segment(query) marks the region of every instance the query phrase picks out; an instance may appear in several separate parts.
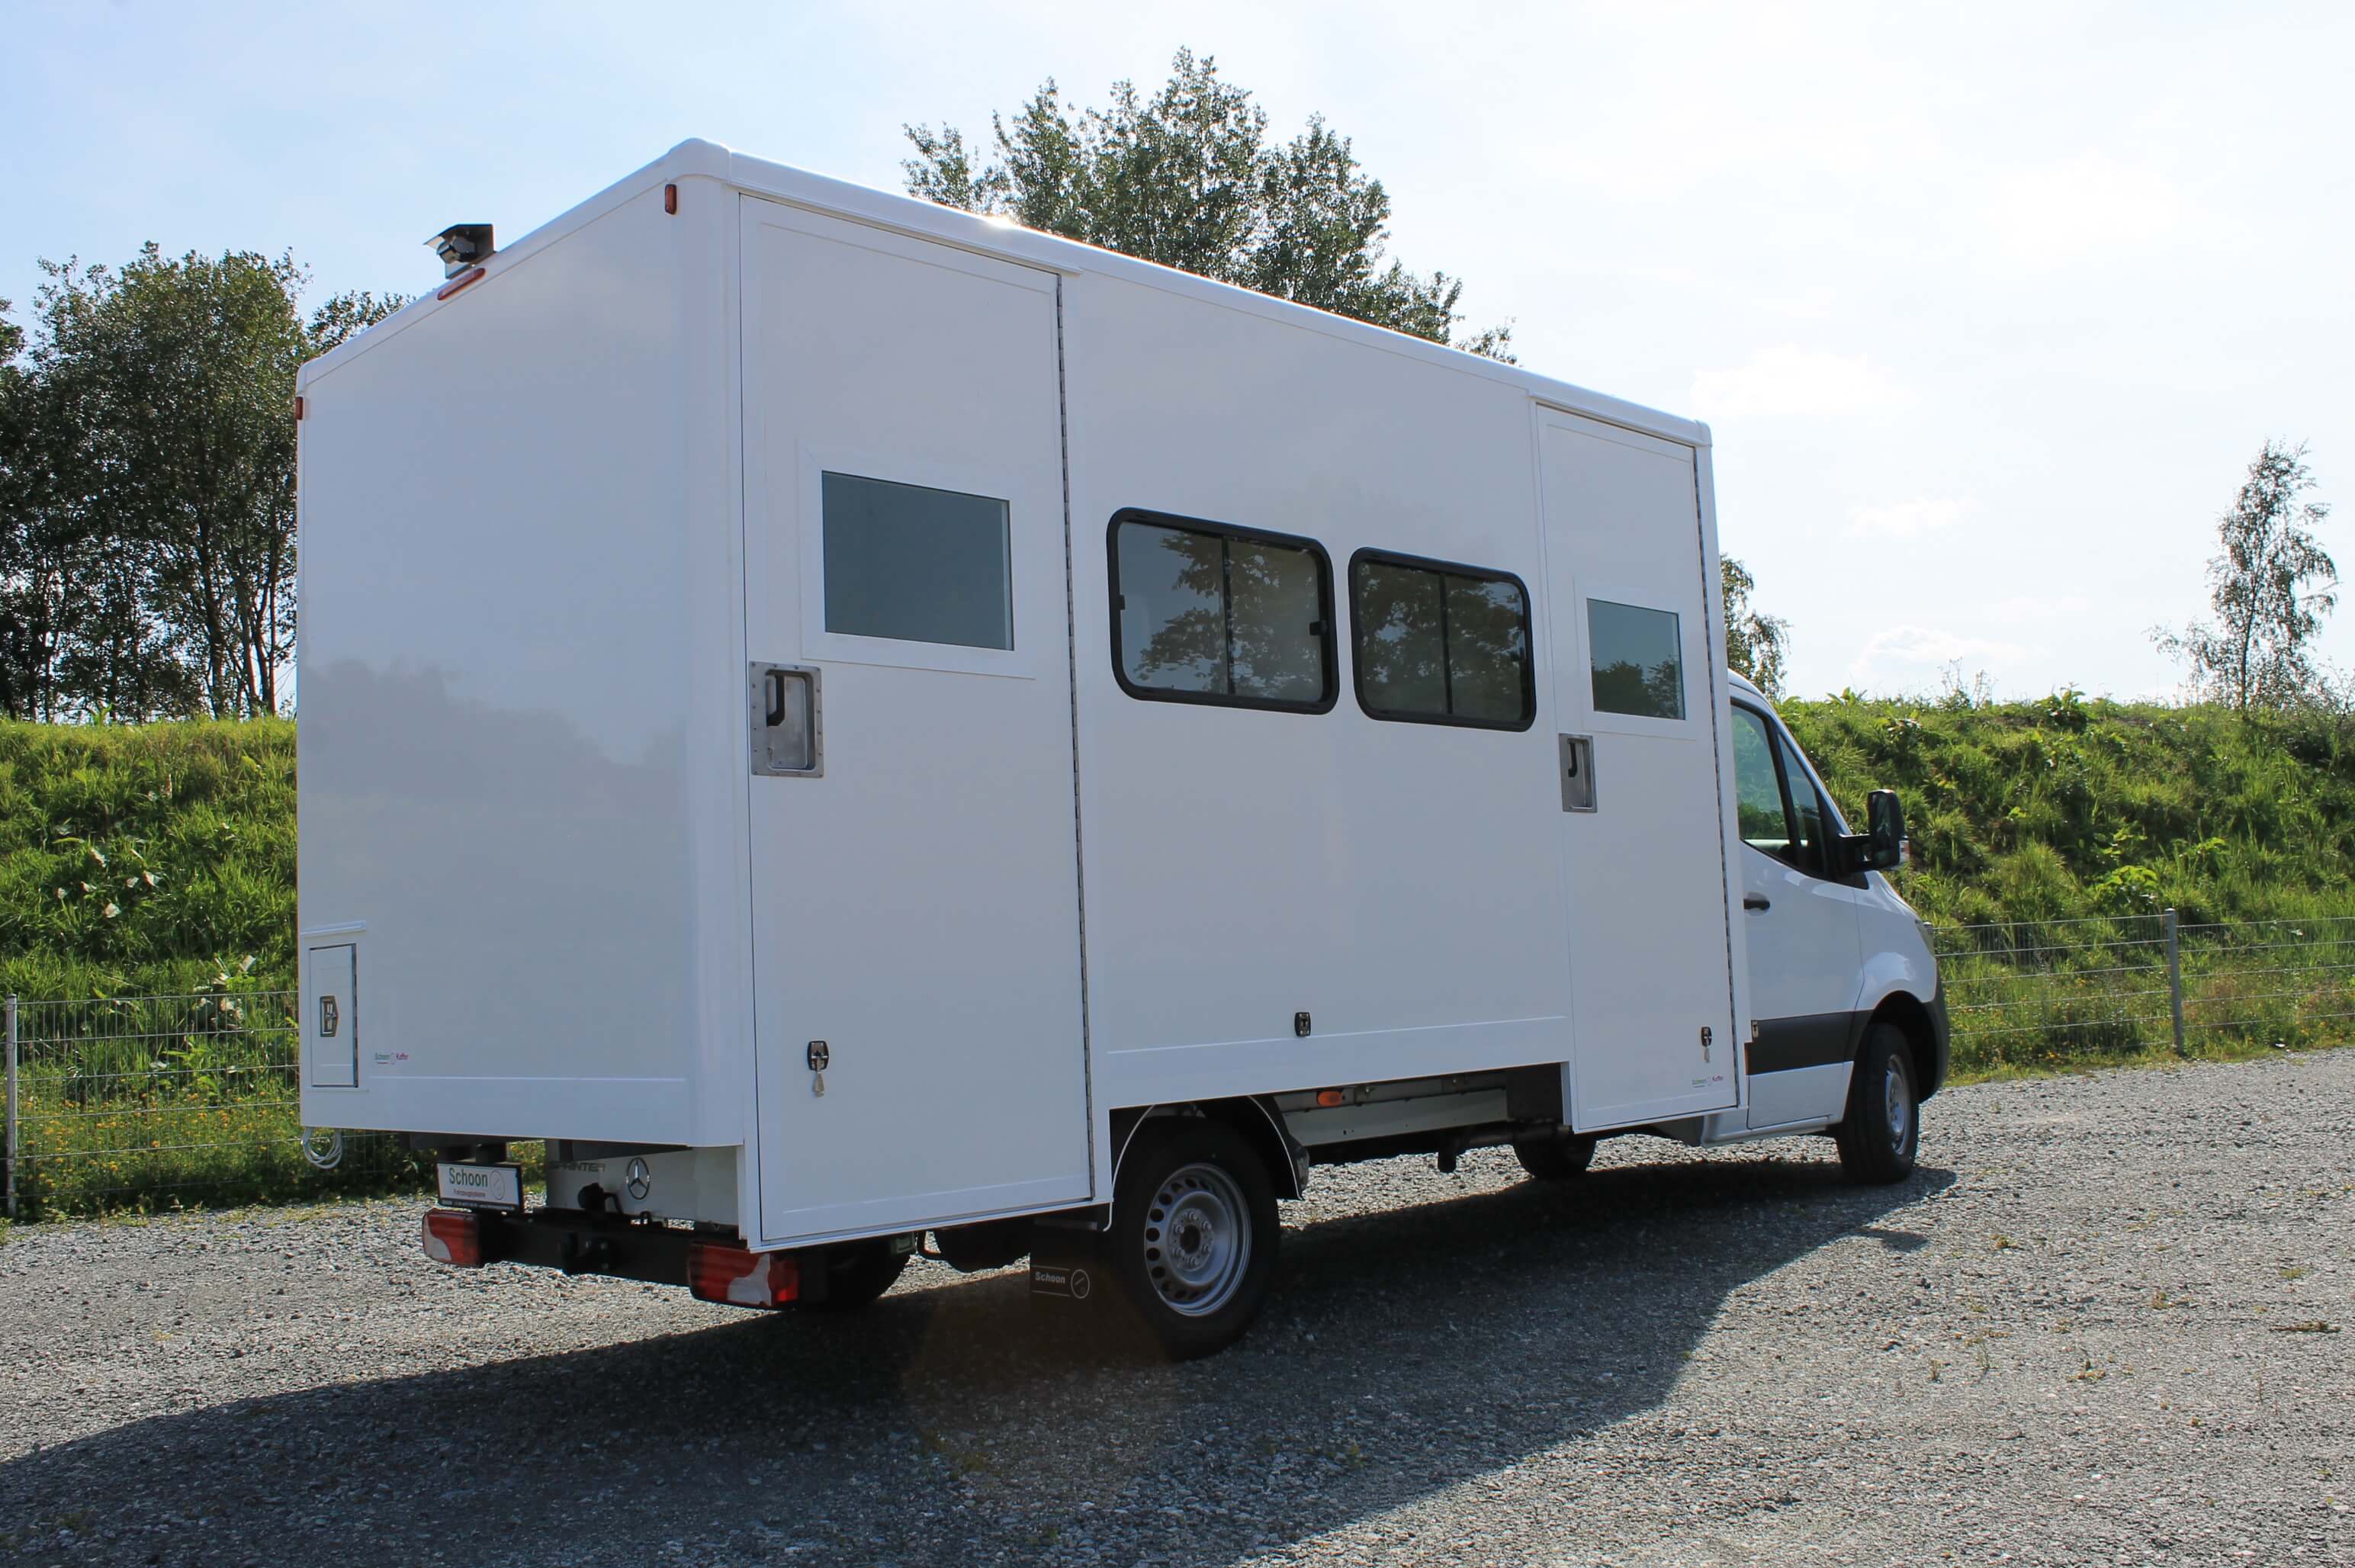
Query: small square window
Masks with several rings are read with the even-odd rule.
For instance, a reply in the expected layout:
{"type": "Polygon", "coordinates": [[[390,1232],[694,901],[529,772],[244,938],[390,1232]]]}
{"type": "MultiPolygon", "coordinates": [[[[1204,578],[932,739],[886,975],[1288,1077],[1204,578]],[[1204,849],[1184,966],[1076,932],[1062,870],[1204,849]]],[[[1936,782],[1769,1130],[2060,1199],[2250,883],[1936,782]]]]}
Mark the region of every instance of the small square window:
{"type": "Polygon", "coordinates": [[[821,482],[825,629],[830,633],[1001,650],[1013,648],[1008,507],[1003,499],[827,472],[821,482]]]}
{"type": "Polygon", "coordinates": [[[1593,707],[1599,711],[1667,720],[1681,720],[1687,715],[1683,686],[1679,617],[1674,613],[1592,599],[1587,601],[1593,707]]]}

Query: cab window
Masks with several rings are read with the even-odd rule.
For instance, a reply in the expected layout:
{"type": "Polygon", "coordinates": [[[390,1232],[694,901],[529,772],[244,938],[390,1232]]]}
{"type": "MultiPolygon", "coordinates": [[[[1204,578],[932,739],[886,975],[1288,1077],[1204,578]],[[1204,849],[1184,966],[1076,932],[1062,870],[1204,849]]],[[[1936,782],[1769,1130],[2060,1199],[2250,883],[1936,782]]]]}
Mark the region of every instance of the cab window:
{"type": "Polygon", "coordinates": [[[1778,731],[1756,710],[1738,705],[1733,709],[1738,824],[1746,845],[1810,876],[1827,876],[1828,840],[1833,831],[1830,809],[1778,731]]]}
{"type": "Polygon", "coordinates": [[[1806,771],[1778,735],[1775,743],[1793,801],[1798,831],[1789,863],[1817,877],[1828,875],[1829,840],[1832,836],[1830,810],[1806,771]]]}
{"type": "Polygon", "coordinates": [[[1733,717],[1733,738],[1736,767],[1737,807],[1740,836],[1749,847],[1787,862],[1795,838],[1773,739],[1762,717],[1748,708],[1735,707],[1733,717]]]}

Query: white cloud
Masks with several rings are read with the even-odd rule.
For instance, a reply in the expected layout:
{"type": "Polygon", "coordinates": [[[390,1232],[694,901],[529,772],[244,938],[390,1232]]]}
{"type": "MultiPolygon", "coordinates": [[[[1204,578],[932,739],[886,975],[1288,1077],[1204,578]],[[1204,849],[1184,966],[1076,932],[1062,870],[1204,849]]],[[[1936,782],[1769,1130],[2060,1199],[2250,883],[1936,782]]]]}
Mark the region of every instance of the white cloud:
{"type": "Polygon", "coordinates": [[[2018,664],[2040,651],[2015,643],[1965,635],[1938,628],[1908,624],[1886,627],[1873,634],[1850,666],[1849,683],[1859,689],[1886,691],[1920,689],[1924,684],[1924,678],[1958,663],[1970,672],[2018,664]]]}
{"type": "Polygon", "coordinates": [[[1911,401],[1911,394],[1864,357],[1848,357],[1787,344],[1761,351],[1741,368],[1700,370],[1694,377],[1690,404],[1703,418],[1713,419],[1781,415],[1820,416],[1851,415],[1911,401]]]}
{"type": "Polygon", "coordinates": [[[2018,266],[2031,269],[2062,266],[2149,246],[2181,229],[2189,217],[2189,206],[2168,178],[2149,168],[2122,165],[2102,152],[2090,152],[2061,165],[2023,171],[1999,182],[1980,213],[1984,232],[1998,255],[2018,266]]]}
{"type": "Polygon", "coordinates": [[[1854,508],[1851,514],[1851,531],[1860,536],[1907,539],[1949,528],[1969,510],[1972,503],[1963,498],[1921,498],[1897,502],[1887,506],[1854,508]]]}

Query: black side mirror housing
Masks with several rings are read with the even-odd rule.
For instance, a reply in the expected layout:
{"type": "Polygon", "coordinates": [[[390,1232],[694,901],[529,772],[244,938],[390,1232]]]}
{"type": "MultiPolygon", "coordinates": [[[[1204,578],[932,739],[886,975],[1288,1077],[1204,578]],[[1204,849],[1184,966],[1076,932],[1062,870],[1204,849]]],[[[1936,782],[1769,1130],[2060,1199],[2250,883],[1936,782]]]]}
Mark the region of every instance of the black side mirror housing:
{"type": "Polygon", "coordinates": [[[1895,792],[1877,789],[1868,795],[1868,832],[1844,836],[1838,840],[1839,858],[1848,874],[1892,870],[1907,863],[1906,833],[1902,805],[1895,792]]]}
{"type": "Polygon", "coordinates": [[[1876,790],[1868,796],[1868,827],[1861,869],[1891,871],[1903,865],[1906,859],[1906,831],[1902,804],[1894,791],[1876,790]]]}

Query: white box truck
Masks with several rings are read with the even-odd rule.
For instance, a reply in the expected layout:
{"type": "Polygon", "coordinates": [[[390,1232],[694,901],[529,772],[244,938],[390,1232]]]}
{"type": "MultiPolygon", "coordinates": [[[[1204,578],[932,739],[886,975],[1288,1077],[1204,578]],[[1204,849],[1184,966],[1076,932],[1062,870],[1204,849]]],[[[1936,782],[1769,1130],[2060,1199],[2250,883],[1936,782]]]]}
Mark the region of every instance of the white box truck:
{"type": "Polygon", "coordinates": [[[1859,1177],[1902,1178],[1947,1053],[1932,956],[1884,876],[1903,853],[1894,796],[1852,835],[1764,699],[1724,671],[1707,429],[1486,359],[1002,223],[828,180],[693,140],[505,249],[480,225],[448,231],[444,285],[304,369],[301,381],[300,908],[306,1123],[400,1132],[441,1165],[424,1246],[453,1264],[509,1260],[684,1284],[710,1300],[841,1309],[879,1296],[925,1240],[961,1268],[1031,1264],[1038,1295],[1125,1305],[1173,1355],[1200,1354],[1241,1334],[1263,1300],[1285,1199],[1322,1163],[1510,1144],[1535,1177],[1575,1177],[1600,1137],[1642,1132],[1697,1144],[1828,1131],[1859,1177]],[[546,1201],[528,1203],[508,1145],[546,1140],[546,1201]]]}

